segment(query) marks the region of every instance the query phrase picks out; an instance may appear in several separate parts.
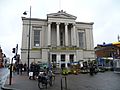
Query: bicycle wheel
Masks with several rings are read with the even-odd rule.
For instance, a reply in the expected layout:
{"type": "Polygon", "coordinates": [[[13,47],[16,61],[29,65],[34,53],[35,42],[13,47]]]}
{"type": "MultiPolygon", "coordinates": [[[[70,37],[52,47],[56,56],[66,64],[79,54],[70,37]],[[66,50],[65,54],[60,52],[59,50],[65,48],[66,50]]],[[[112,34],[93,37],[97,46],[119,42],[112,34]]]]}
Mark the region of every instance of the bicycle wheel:
{"type": "Polygon", "coordinates": [[[49,81],[49,85],[52,86],[53,85],[52,81],[52,77],[49,81]]]}
{"type": "Polygon", "coordinates": [[[41,87],[40,86],[40,82],[38,80],[38,84],[39,90],[41,87]]]}
{"type": "Polygon", "coordinates": [[[52,80],[55,81],[55,76],[52,76],[52,80]]]}

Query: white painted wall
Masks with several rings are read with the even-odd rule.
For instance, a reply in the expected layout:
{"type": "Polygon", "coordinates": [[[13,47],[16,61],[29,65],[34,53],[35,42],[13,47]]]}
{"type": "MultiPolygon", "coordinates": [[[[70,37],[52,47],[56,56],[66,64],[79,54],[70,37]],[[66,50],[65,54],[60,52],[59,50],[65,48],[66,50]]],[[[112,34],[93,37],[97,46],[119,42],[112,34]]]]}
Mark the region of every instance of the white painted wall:
{"type": "MultiPolygon", "coordinates": [[[[87,23],[79,22],[75,22],[75,19],[66,18],[68,19],[62,18],[54,18],[50,17],[46,19],[38,19],[32,18],[31,21],[31,37],[30,42],[31,40],[31,44],[30,48],[32,49],[33,48],[37,48],[42,50],[32,51],[34,50],[30,51],[30,63],[32,60],[33,62],[35,57],[37,59],[34,60],[39,60],[42,61],[47,62],[49,57],[49,52],[51,56],[52,53],[57,54],[57,61],[59,64],[61,60],[60,57],[61,54],[66,54],[66,62],[69,62],[69,56],[70,54],[74,54],[75,55],[74,57],[74,61],[84,60],[88,60],[88,58],[94,58],[95,56],[94,52],[93,39],[93,35],[92,24],[94,23],[87,23]],[[75,24],[76,28],[75,26],[76,30],[75,28],[76,33],[76,37],[77,47],[79,47],[78,30],[84,30],[85,36],[85,48],[71,51],[72,50],[63,51],[59,51],[59,50],[55,52],[51,49],[50,52],[47,45],[48,37],[48,28],[47,23],[49,22],[53,22],[68,23],[75,24]],[[40,27],[39,29],[41,30],[40,35],[40,47],[36,47],[34,46],[34,42],[32,41],[34,41],[33,37],[34,37],[32,29],[35,27],[40,27]]],[[[27,52],[28,44],[27,45],[28,41],[28,37],[27,37],[29,29],[29,20],[26,18],[22,18],[23,22],[22,40],[21,53],[21,59],[25,62],[27,63],[27,54],[28,56],[27,52]]],[[[51,38],[52,46],[56,46],[57,45],[56,28],[52,28],[51,30],[52,34],[51,36],[52,36],[51,38]]],[[[69,47],[70,45],[74,45],[74,41],[73,36],[73,28],[71,28],[72,30],[68,30],[68,43],[69,47]],[[72,37],[72,41],[71,39],[72,37]]]]}

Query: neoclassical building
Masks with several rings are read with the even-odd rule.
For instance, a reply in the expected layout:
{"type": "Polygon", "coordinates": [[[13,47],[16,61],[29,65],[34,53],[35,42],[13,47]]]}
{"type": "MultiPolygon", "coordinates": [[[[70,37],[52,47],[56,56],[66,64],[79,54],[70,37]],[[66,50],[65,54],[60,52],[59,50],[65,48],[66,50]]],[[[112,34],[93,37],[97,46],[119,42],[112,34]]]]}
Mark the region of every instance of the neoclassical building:
{"type": "Polygon", "coordinates": [[[28,42],[29,26],[29,22],[31,19],[30,42],[30,63],[34,61],[37,62],[46,62],[55,63],[59,68],[64,67],[68,67],[70,63],[73,63],[83,61],[94,60],[95,58],[94,48],[93,41],[93,22],[88,23],[84,22],[76,22],[77,17],[67,13],[62,10],[55,13],[47,14],[47,19],[29,18],[22,17],[23,25],[22,38],[21,55],[21,59],[22,61],[27,63],[28,49],[28,42]]]}

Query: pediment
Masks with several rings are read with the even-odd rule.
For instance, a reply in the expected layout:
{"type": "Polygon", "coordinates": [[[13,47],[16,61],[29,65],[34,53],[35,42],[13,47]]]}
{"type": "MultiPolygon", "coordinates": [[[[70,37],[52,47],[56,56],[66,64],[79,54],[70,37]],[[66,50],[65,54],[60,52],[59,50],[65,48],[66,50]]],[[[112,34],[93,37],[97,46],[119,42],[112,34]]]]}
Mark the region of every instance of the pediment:
{"type": "Polygon", "coordinates": [[[47,14],[47,18],[61,18],[68,19],[72,19],[76,20],[77,17],[67,13],[62,10],[60,11],[59,11],[56,13],[47,14]]]}

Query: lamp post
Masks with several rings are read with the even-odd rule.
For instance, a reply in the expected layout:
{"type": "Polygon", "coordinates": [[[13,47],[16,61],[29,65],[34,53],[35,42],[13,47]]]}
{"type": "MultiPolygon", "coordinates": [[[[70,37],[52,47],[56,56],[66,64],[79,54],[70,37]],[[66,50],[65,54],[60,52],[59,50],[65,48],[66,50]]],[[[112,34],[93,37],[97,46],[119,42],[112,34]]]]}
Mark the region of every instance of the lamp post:
{"type": "MultiPolygon", "coordinates": [[[[30,12],[29,21],[29,25],[28,38],[28,57],[27,55],[28,63],[28,76],[29,74],[29,65],[30,53],[30,37],[31,25],[31,5],[30,8],[30,12]]],[[[26,11],[22,14],[27,15],[27,12],[26,11]]]]}
{"type": "Polygon", "coordinates": [[[118,34],[118,42],[120,42],[120,36],[118,34]]]}

